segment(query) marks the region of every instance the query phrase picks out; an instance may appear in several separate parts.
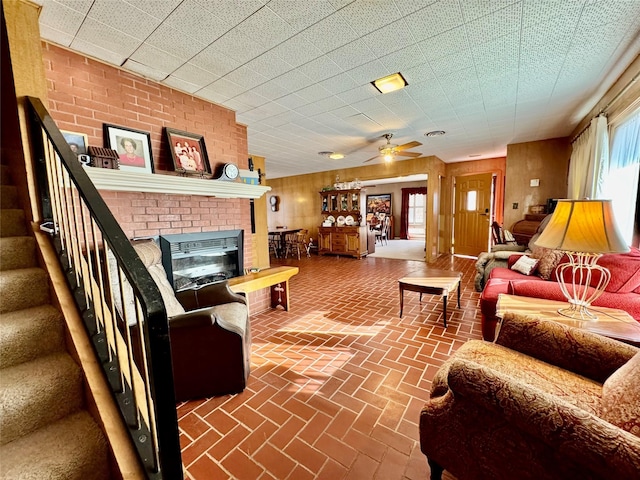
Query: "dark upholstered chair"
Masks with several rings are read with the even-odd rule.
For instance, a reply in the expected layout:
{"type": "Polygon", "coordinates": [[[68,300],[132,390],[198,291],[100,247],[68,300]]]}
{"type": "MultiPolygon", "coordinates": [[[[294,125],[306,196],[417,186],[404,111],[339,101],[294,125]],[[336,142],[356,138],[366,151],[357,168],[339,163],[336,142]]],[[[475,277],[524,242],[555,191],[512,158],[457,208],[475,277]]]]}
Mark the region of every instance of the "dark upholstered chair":
{"type": "Polygon", "coordinates": [[[419,427],[421,450],[428,457],[433,479],[440,479],[443,467],[459,480],[511,480],[626,479],[637,478],[640,470],[640,349],[596,334],[547,320],[506,314],[496,344],[472,339],[460,347],[435,375],[431,390],[431,397],[421,412],[419,427]]]}
{"type": "Polygon", "coordinates": [[[248,310],[245,297],[231,291],[226,281],[175,293],[170,285],[161,262],[161,252],[154,241],[135,243],[135,249],[159,288],[167,310],[173,366],[176,401],[238,393],[244,390],[250,370],[251,337],[248,310]]]}

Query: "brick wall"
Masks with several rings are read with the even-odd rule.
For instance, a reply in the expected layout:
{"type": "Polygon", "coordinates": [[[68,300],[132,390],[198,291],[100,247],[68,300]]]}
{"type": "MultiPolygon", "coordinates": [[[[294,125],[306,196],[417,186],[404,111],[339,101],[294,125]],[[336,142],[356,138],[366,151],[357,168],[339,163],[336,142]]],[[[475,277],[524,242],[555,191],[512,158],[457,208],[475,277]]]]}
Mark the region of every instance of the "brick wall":
{"type": "MultiPolygon", "coordinates": [[[[108,124],[149,132],[155,172],[173,172],[173,162],[163,128],[167,127],[203,136],[210,164],[213,170],[221,163],[234,162],[241,168],[248,168],[248,147],[246,126],[237,123],[234,111],[206,101],[45,42],[42,47],[49,97],[48,109],[60,129],[86,134],[88,138],[88,145],[104,146],[103,125],[108,124]]],[[[179,195],[148,193],[102,191],[102,195],[126,234],[132,238],[158,235],[164,233],[181,233],[241,229],[245,232],[244,258],[245,268],[253,266],[249,199],[223,199],[185,194],[179,195]]],[[[268,304],[262,291],[250,296],[252,312],[256,313],[265,309],[268,304]]]]}
{"type": "MultiPolygon", "coordinates": [[[[167,127],[203,135],[212,169],[223,162],[235,162],[242,168],[247,168],[248,149],[246,127],[236,123],[234,111],[225,108],[50,44],[43,43],[43,54],[49,94],[49,110],[60,129],[87,134],[89,145],[104,146],[103,125],[110,124],[149,132],[155,171],[173,172],[173,162],[163,128],[167,127]]],[[[244,229],[246,233],[250,232],[249,200],[243,199],[218,199],[211,197],[104,191],[103,196],[127,235],[133,237],[156,235],[163,233],[182,233],[229,229],[244,229]]],[[[251,266],[250,243],[245,243],[245,266],[251,266]]]]}

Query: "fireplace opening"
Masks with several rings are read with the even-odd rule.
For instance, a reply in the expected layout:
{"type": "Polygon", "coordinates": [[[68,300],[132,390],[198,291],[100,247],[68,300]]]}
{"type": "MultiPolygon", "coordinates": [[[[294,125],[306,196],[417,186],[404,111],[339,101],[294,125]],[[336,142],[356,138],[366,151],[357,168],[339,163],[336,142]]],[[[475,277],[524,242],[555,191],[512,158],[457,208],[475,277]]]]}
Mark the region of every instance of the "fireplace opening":
{"type": "Polygon", "coordinates": [[[218,282],[241,275],[243,268],[243,230],[231,230],[227,231],[202,232],[183,234],[173,234],[161,235],[159,239],[162,256],[162,262],[169,280],[175,291],[195,288],[205,285],[218,282]]]}

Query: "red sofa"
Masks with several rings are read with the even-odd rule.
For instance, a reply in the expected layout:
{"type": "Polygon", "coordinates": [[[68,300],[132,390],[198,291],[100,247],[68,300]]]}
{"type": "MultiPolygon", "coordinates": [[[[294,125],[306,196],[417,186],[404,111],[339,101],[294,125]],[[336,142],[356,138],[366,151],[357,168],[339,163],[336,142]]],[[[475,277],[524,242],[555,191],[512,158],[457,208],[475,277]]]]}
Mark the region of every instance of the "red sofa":
{"type": "MultiPolygon", "coordinates": [[[[509,258],[509,268],[499,267],[493,269],[482,292],[480,304],[481,310],[483,339],[490,341],[494,340],[496,326],[498,321],[496,317],[496,304],[500,293],[563,301],[565,298],[556,279],[557,265],[553,271],[548,281],[535,274],[529,276],[516,272],[510,268],[521,255],[514,255],[509,258]]],[[[625,310],[634,318],[640,322],[640,250],[631,246],[629,253],[619,254],[607,254],[602,256],[597,263],[602,266],[608,268],[611,273],[611,279],[604,292],[592,305],[601,306],[625,310]]],[[[560,260],[559,265],[567,261],[566,256],[560,260]]]]}

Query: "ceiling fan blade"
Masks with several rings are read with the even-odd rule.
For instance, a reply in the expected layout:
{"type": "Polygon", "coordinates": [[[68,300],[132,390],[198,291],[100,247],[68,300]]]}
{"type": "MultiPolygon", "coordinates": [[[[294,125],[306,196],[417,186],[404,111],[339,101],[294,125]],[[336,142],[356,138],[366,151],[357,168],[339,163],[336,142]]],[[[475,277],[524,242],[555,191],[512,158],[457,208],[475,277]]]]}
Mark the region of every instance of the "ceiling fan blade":
{"type": "Polygon", "coordinates": [[[397,151],[399,151],[416,147],[422,145],[420,142],[414,141],[395,147],[396,152],[397,151]]]}
{"type": "Polygon", "coordinates": [[[376,159],[381,158],[380,155],[376,155],[376,156],[370,158],[364,161],[363,163],[366,163],[376,159]]]}
{"type": "Polygon", "coordinates": [[[405,152],[399,151],[401,152],[397,152],[394,154],[400,156],[415,157],[419,157],[423,154],[416,152],[405,152]]]}

